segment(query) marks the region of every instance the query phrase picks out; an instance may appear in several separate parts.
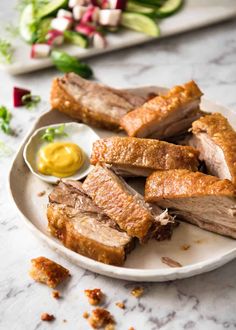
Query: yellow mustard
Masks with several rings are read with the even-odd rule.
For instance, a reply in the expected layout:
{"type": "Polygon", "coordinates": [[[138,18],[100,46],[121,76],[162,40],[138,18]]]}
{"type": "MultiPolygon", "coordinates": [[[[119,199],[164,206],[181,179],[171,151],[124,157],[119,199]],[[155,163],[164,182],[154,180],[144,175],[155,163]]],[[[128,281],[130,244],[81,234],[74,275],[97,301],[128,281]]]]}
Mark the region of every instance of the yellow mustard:
{"type": "Polygon", "coordinates": [[[43,174],[48,175],[52,175],[60,178],[67,177],[72,175],[81,168],[84,162],[84,155],[82,150],[77,144],[69,142],[53,142],[55,143],[50,143],[40,149],[38,153],[38,170],[43,174]]]}

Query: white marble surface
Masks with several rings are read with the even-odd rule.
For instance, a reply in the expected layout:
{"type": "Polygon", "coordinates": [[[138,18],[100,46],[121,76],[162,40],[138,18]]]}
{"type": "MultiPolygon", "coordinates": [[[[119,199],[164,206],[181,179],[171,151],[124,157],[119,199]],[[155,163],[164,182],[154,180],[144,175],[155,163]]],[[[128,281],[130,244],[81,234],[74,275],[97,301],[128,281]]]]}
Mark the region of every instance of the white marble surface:
{"type": "MultiPolygon", "coordinates": [[[[87,323],[82,317],[83,312],[91,309],[83,293],[84,288],[100,287],[107,295],[105,305],[114,315],[117,322],[117,329],[125,330],[132,326],[137,330],[176,329],[198,329],[215,330],[236,328],[235,300],[236,296],[236,261],[210,273],[184,280],[158,284],[142,284],[146,290],[144,296],[138,300],[130,295],[130,290],[134,287],[134,283],[110,279],[83,270],[74,266],[50,250],[34,237],[23,225],[7,195],[6,185],[8,168],[12,157],[0,159],[0,243],[0,330],[69,329],[89,330],[87,323]],[[51,290],[44,286],[34,283],[28,276],[30,259],[41,255],[54,259],[70,269],[72,276],[66,287],[61,289],[63,297],[59,302],[51,297],[51,290]],[[57,319],[51,324],[40,321],[41,312],[53,313],[57,319]],[[115,302],[122,300],[126,301],[126,310],[121,310],[115,306],[115,302]],[[62,319],[68,320],[65,324],[62,319]]],[[[231,21],[218,25],[164,40],[122,51],[88,61],[93,68],[97,79],[105,83],[117,86],[133,86],[148,84],[155,84],[168,86],[194,79],[198,82],[208,98],[221,103],[236,110],[236,22],[231,21]]],[[[11,95],[13,86],[17,85],[31,88],[33,92],[42,96],[43,101],[39,109],[32,111],[21,109],[12,109],[13,117],[12,124],[18,135],[14,137],[8,137],[0,132],[0,140],[4,140],[15,151],[36,117],[47,108],[51,79],[58,74],[54,69],[14,78],[0,73],[0,103],[12,107],[11,95]]],[[[5,0],[0,2],[0,20],[7,19],[9,10],[5,0]]]]}

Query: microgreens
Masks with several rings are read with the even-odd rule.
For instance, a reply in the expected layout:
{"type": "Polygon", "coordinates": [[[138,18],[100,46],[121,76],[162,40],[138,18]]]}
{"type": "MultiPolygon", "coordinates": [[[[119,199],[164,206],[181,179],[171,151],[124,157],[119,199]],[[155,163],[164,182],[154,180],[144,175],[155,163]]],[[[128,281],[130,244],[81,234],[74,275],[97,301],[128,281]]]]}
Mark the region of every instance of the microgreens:
{"type": "Polygon", "coordinates": [[[42,139],[48,142],[53,142],[56,137],[60,137],[67,136],[69,135],[63,130],[65,130],[65,126],[63,123],[62,125],[55,127],[50,127],[46,129],[44,135],[43,133],[42,139]]]}
{"type": "Polygon", "coordinates": [[[23,96],[22,95],[22,100],[23,106],[24,104],[26,108],[30,110],[31,110],[36,107],[41,100],[41,97],[37,95],[27,94],[23,96]]]}
{"type": "Polygon", "coordinates": [[[4,106],[0,106],[0,127],[3,132],[7,134],[11,134],[12,132],[11,128],[10,127],[10,123],[12,115],[11,114],[9,110],[4,106]]]}
{"type": "Polygon", "coordinates": [[[2,39],[0,39],[0,62],[7,63],[7,64],[11,63],[12,59],[13,52],[13,48],[10,42],[6,40],[2,39]]]}

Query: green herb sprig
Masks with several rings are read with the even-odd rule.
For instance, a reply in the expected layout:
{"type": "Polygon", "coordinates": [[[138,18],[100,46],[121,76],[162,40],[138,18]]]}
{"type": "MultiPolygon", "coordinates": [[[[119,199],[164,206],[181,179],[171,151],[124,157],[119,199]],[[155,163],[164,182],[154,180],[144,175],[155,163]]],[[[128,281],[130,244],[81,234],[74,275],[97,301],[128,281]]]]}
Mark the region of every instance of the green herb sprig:
{"type": "Polygon", "coordinates": [[[11,134],[12,132],[12,130],[10,126],[10,123],[12,116],[9,110],[4,106],[0,106],[0,127],[3,132],[7,134],[11,134]]]}
{"type": "Polygon", "coordinates": [[[41,103],[41,97],[37,95],[27,94],[22,97],[22,102],[27,109],[31,110],[37,106],[40,101],[41,103]]]}
{"type": "Polygon", "coordinates": [[[0,61],[1,63],[5,63],[7,64],[11,63],[13,54],[13,48],[10,42],[4,39],[0,39],[0,61]]]}
{"type": "Polygon", "coordinates": [[[69,135],[64,131],[65,129],[65,125],[63,124],[57,127],[50,127],[46,129],[44,135],[43,133],[42,139],[48,142],[53,142],[56,137],[65,137],[69,135]]]}

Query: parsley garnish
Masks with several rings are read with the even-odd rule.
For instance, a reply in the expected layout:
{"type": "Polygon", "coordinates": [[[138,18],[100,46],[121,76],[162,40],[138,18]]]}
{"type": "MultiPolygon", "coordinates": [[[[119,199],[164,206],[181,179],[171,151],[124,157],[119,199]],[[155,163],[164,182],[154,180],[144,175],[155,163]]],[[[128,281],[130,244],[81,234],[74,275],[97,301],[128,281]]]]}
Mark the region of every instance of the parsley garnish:
{"type": "Polygon", "coordinates": [[[59,137],[68,136],[68,134],[64,132],[65,128],[65,124],[63,124],[57,127],[50,127],[46,129],[44,135],[43,133],[42,139],[48,142],[53,142],[55,138],[55,137],[59,137]]]}
{"type": "Polygon", "coordinates": [[[3,132],[7,134],[11,134],[12,132],[11,128],[10,127],[10,123],[12,116],[9,110],[4,106],[0,106],[0,127],[3,132]]]}
{"type": "Polygon", "coordinates": [[[7,64],[11,63],[13,52],[13,48],[10,42],[6,40],[2,39],[0,39],[0,62],[7,63],[7,64]]]}

